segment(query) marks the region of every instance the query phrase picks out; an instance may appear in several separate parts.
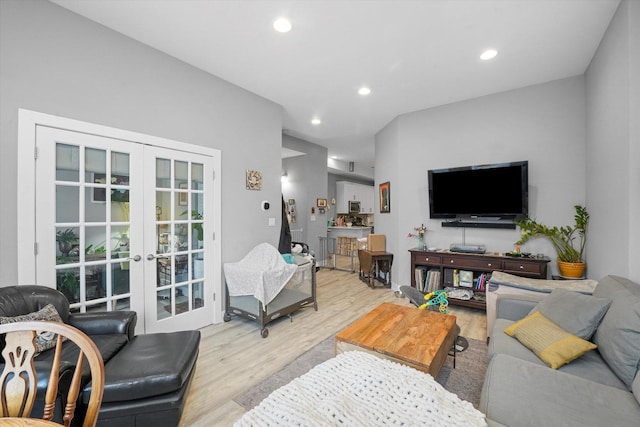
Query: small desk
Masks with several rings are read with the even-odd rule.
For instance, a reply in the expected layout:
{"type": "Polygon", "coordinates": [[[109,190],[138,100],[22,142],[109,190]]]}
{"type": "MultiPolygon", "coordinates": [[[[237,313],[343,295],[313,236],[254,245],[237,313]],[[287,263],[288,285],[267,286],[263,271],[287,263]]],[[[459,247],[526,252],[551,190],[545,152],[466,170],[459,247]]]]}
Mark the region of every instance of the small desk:
{"type": "Polygon", "coordinates": [[[385,251],[378,251],[358,250],[359,268],[359,278],[373,288],[375,285],[375,280],[377,279],[388,287],[391,287],[391,270],[393,259],[393,254],[385,251]],[[385,273],[385,280],[381,280],[380,273],[385,273]]]}
{"type": "Polygon", "coordinates": [[[454,342],[456,331],[456,317],[427,310],[421,310],[412,306],[402,306],[390,303],[385,302],[338,333],[335,338],[336,354],[352,350],[362,351],[406,365],[430,374],[435,378],[441,369],[454,342]]]}

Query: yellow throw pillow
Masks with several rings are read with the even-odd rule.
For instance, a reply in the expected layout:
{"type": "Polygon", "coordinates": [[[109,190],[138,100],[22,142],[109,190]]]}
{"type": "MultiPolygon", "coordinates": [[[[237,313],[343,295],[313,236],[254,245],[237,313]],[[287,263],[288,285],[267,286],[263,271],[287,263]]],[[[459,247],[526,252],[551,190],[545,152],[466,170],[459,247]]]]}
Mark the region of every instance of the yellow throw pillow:
{"type": "Polygon", "coordinates": [[[571,334],[558,326],[539,312],[534,313],[506,328],[504,332],[509,335],[516,338],[522,344],[532,351],[544,362],[551,368],[556,369],[580,357],[591,350],[597,348],[595,344],[571,334]]]}

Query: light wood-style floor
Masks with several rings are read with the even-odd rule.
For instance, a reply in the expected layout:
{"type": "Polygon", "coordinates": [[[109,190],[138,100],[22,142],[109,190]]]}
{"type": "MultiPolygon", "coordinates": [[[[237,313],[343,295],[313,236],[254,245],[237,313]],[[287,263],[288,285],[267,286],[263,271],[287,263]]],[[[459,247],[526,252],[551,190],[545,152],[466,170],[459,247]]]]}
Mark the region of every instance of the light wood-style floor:
{"type": "MultiPolygon", "coordinates": [[[[382,287],[372,289],[358,279],[358,274],[335,270],[321,269],[317,274],[317,297],[319,309],[306,308],[293,314],[293,323],[285,317],[268,325],[270,335],[265,339],[261,338],[258,324],[234,317],[230,322],[202,328],[202,338],[195,376],[188,395],[180,426],[230,426],[244,413],[244,409],[234,402],[233,398],[275,373],[322,340],[334,334],[382,302],[388,302],[404,305],[410,304],[407,298],[397,298],[390,289],[382,287]]],[[[463,337],[486,341],[486,318],[483,311],[451,306],[451,314],[456,315],[463,337]]]]}

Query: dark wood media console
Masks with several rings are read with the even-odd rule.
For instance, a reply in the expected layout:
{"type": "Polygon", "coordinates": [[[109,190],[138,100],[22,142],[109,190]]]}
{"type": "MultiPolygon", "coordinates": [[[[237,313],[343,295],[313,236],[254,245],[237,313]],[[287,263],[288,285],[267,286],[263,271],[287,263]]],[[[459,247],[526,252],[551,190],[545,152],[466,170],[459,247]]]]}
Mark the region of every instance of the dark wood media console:
{"type": "MultiPolygon", "coordinates": [[[[547,265],[551,259],[546,257],[542,258],[530,258],[506,256],[495,253],[478,254],[460,253],[443,250],[429,251],[415,248],[409,250],[411,254],[411,267],[410,274],[412,287],[416,287],[415,276],[416,267],[422,266],[440,270],[440,280],[439,287],[453,286],[453,282],[448,282],[448,278],[454,276],[448,272],[455,270],[468,270],[473,272],[475,279],[479,274],[500,271],[520,276],[541,279],[547,279],[547,265]]],[[[450,298],[449,303],[453,305],[482,309],[486,308],[485,300],[465,300],[450,298]]],[[[485,291],[474,291],[474,293],[484,296],[485,291]]]]}

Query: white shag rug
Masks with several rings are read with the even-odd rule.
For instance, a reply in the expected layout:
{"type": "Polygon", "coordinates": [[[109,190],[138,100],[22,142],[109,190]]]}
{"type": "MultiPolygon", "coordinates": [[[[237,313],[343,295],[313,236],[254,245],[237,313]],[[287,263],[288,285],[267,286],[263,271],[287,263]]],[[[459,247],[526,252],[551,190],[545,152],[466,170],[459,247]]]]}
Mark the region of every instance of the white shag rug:
{"type": "Polygon", "coordinates": [[[233,425],[238,427],[255,426],[441,426],[486,426],[485,415],[473,407],[471,403],[460,399],[454,394],[447,391],[429,375],[406,366],[359,351],[351,351],[339,355],[318,365],[308,372],[276,390],[233,425]]]}

